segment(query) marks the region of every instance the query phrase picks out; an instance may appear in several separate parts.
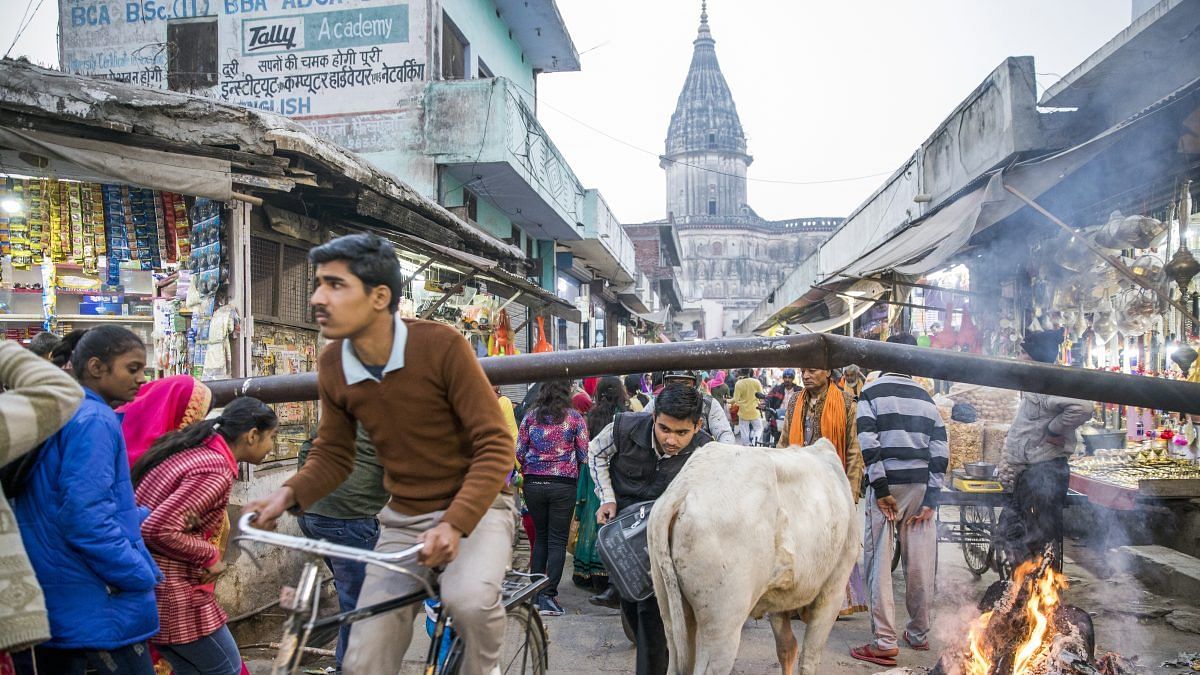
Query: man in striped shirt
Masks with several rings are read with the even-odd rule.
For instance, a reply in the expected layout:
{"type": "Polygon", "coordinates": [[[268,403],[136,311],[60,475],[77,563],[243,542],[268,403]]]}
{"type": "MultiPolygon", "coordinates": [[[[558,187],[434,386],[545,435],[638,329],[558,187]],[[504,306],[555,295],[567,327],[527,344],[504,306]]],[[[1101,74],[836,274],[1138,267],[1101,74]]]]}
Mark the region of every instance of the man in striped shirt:
{"type": "MultiPolygon", "coordinates": [[[[853,657],[881,665],[894,666],[899,652],[891,571],[895,530],[899,528],[906,583],[906,603],[910,618],[902,637],[915,650],[929,650],[927,638],[934,587],[936,532],[934,512],[950,456],[945,424],[929,393],[905,374],[885,373],[862,390],[857,408],[857,430],[869,481],[866,522],[864,534],[865,558],[874,641],[850,650],[853,657]]],[[[889,342],[916,346],[916,340],[908,333],[890,337],[889,342]]]]}

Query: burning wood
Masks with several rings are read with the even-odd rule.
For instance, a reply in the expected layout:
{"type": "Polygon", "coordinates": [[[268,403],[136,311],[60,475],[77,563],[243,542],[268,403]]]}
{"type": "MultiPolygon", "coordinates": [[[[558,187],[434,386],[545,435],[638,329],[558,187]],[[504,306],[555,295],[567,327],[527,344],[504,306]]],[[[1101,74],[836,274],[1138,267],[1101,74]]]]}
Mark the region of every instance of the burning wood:
{"type": "Polygon", "coordinates": [[[1040,560],[1024,562],[1015,572],[1012,580],[999,582],[990,587],[981,604],[982,614],[970,625],[965,643],[943,653],[932,675],[1134,675],[1140,671],[1135,664],[1113,653],[1106,654],[1097,660],[1092,622],[1086,612],[1063,603],[1063,593],[1068,585],[1066,577],[1052,568],[1052,556],[1047,553],[1040,560]]]}

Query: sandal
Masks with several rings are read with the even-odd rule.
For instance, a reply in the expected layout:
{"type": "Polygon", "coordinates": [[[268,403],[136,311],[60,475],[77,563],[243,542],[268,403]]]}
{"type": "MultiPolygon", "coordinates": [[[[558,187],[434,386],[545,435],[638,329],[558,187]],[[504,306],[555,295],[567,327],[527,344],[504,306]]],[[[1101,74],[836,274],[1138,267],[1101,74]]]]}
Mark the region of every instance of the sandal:
{"type": "Polygon", "coordinates": [[[859,647],[851,648],[849,653],[853,658],[883,666],[897,666],[896,656],[899,654],[899,649],[885,650],[878,649],[873,643],[868,643],[859,647]]]}
{"type": "Polygon", "coordinates": [[[917,651],[930,651],[930,646],[927,640],[918,642],[913,640],[905,630],[903,633],[903,638],[910,648],[917,651]]]}

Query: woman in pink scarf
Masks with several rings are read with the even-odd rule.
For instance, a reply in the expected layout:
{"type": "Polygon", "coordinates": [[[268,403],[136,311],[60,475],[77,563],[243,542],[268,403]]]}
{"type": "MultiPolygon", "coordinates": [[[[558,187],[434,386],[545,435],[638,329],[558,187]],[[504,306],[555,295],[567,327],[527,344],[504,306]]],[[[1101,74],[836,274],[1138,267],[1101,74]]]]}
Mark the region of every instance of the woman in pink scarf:
{"type": "Polygon", "coordinates": [[[207,386],[189,375],[176,375],[143,385],[135,399],[116,411],[123,416],[122,429],[126,442],[129,463],[131,468],[158,438],[170,432],[181,430],[204,419],[211,405],[211,392],[207,386]]]}

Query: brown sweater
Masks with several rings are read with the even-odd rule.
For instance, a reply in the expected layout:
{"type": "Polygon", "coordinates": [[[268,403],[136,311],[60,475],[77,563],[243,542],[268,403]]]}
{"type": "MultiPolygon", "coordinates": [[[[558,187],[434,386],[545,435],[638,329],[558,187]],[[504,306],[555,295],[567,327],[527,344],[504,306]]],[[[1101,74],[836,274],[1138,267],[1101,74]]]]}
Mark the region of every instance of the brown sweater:
{"type": "Polygon", "coordinates": [[[415,515],[445,509],[444,520],[469,535],[499,494],[515,462],[513,443],[488,380],[466,340],[454,329],[436,322],[406,319],[408,334],[403,368],[386,373],[380,383],[370,380],[347,386],[342,363],[342,341],[332,341],[321,353],[318,364],[318,386],[321,408],[317,437],[303,467],[284,484],[293,488],[300,509],[307,508],[342,483],[354,468],[356,423],[361,423],[374,445],[385,473],[384,483],[391,496],[389,506],[402,514],[415,515]]]}

